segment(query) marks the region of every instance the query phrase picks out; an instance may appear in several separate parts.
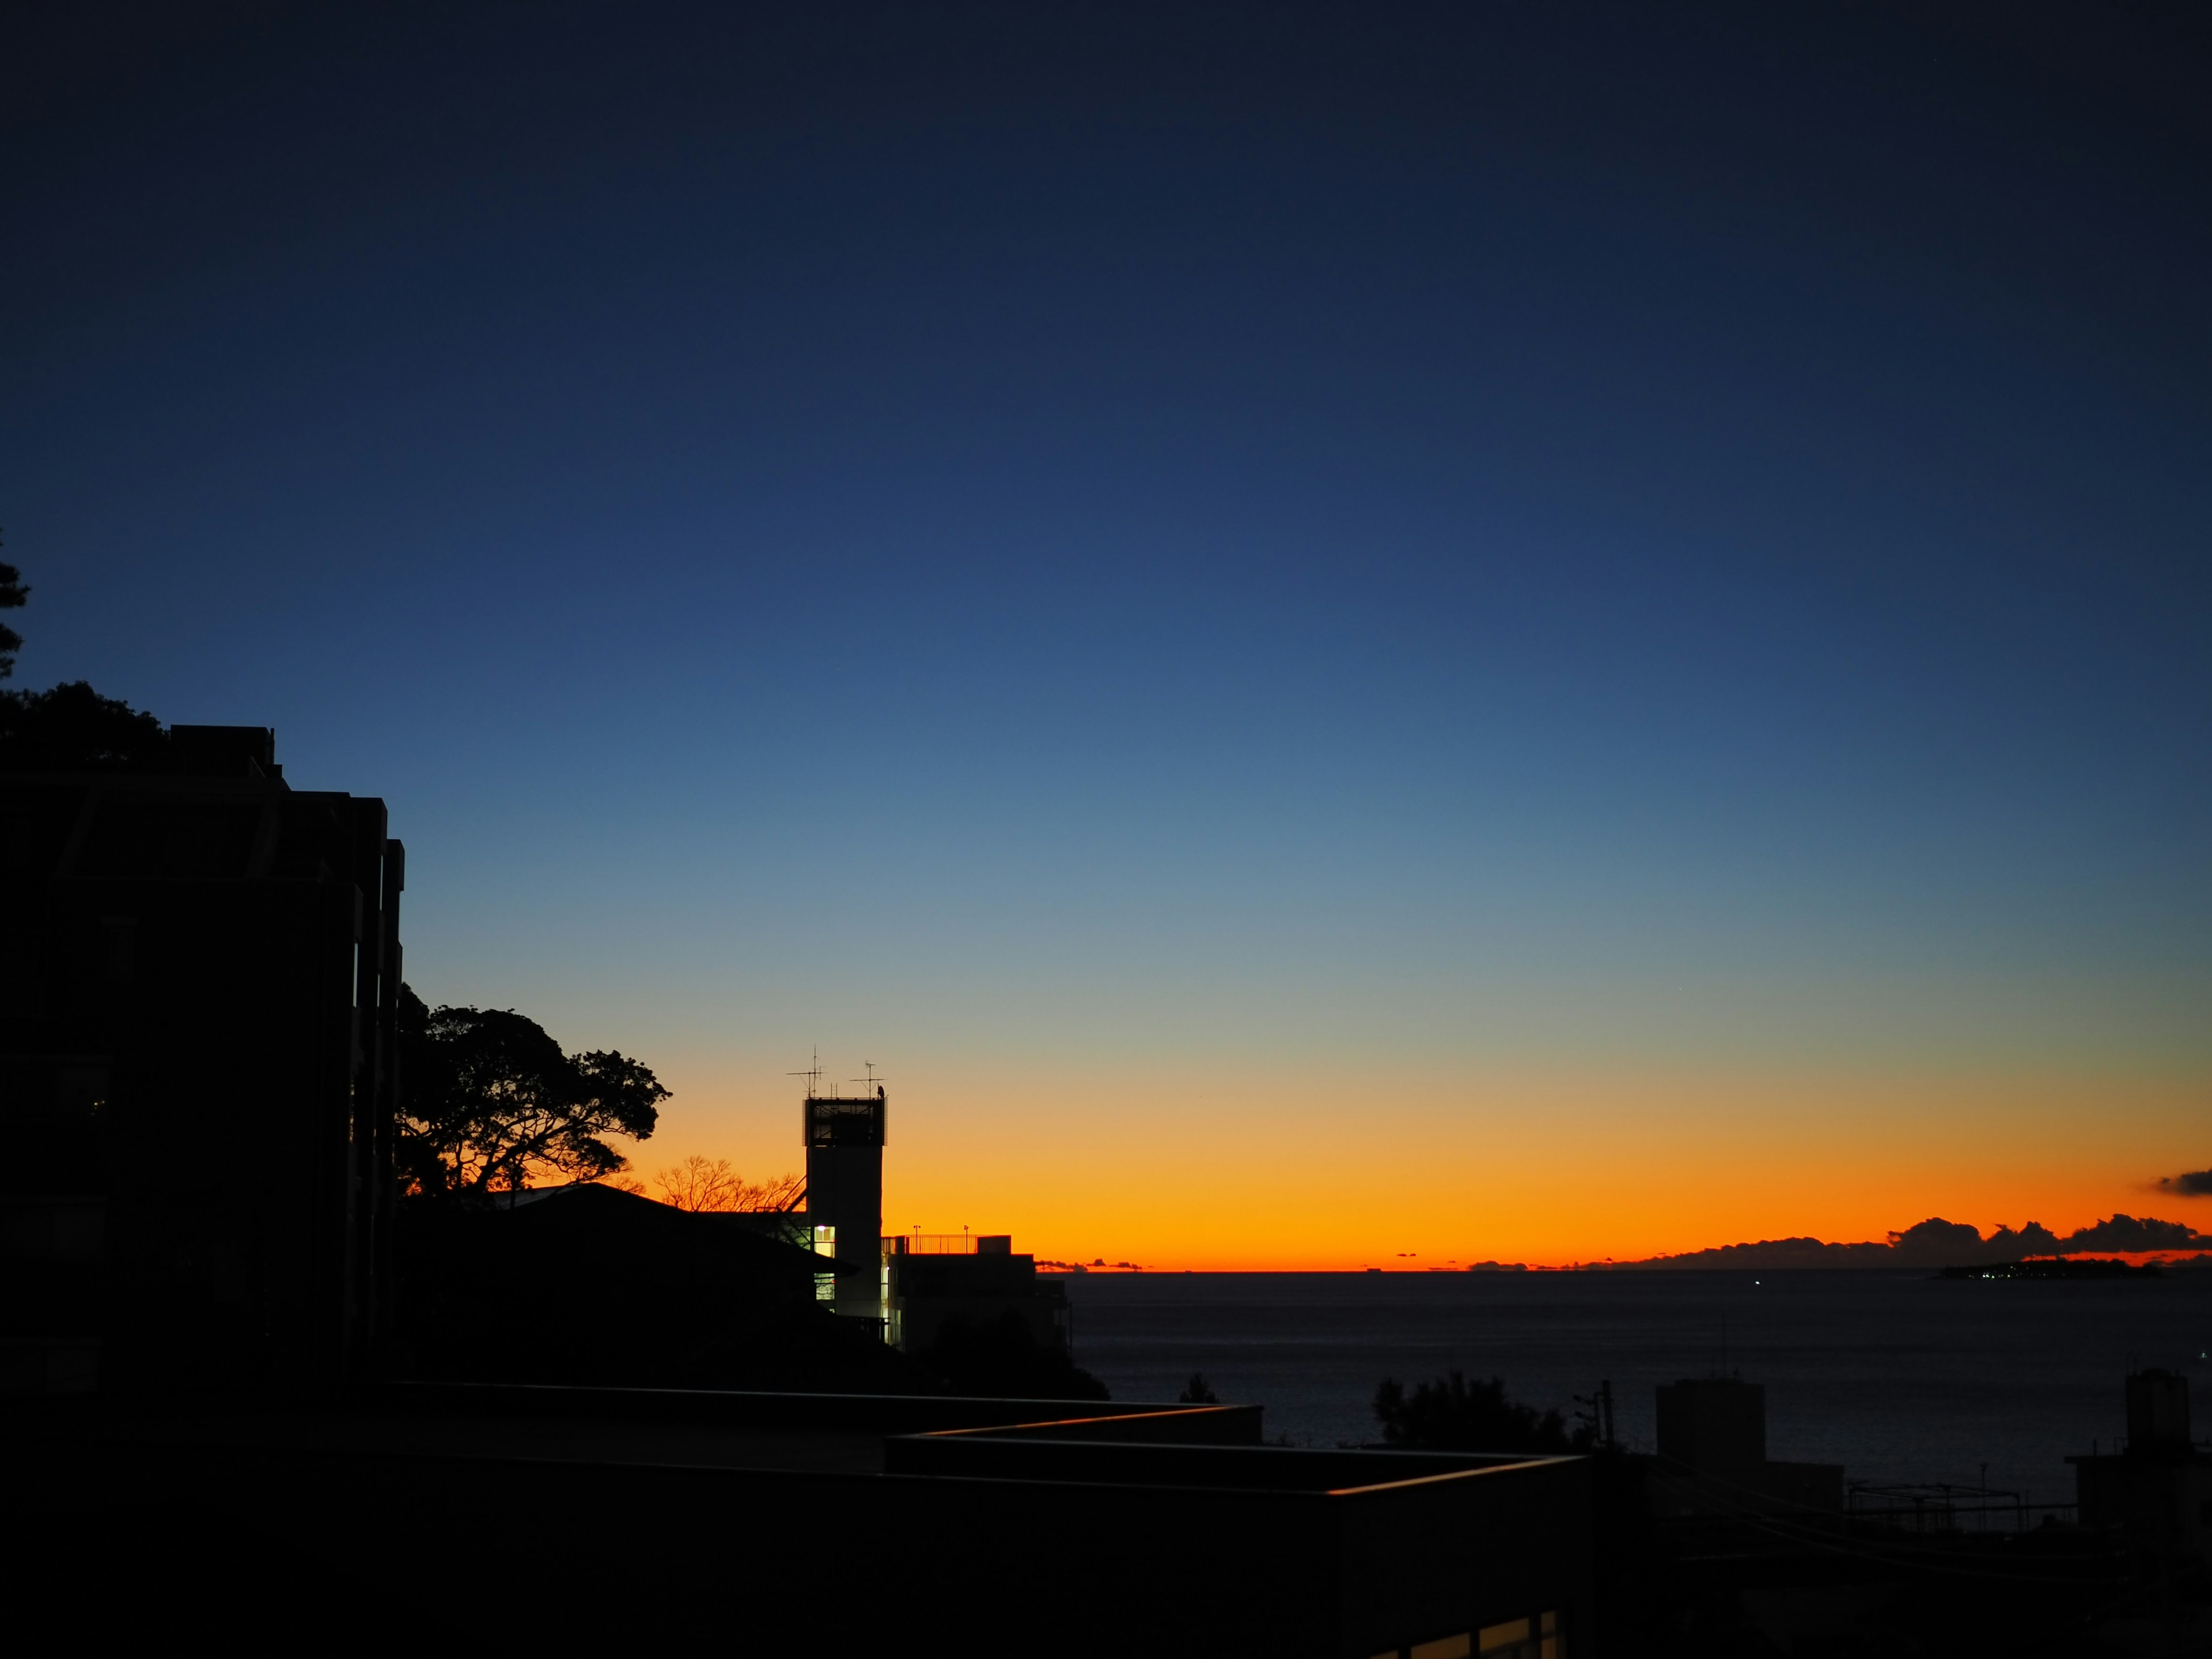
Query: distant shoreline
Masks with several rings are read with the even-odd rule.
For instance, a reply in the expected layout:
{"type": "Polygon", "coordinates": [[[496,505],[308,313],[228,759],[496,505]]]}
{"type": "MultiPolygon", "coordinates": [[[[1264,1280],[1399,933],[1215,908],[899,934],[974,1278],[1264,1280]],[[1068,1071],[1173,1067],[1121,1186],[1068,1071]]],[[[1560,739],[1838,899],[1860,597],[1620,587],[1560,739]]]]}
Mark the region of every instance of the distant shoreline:
{"type": "Polygon", "coordinates": [[[1553,1266],[1527,1265],[1510,1270],[1460,1267],[1245,1267],[1095,1269],[1039,1268],[1040,1275],[1071,1279],[1171,1280],[1191,1277],[1369,1278],[1473,1278],[1515,1280],[1564,1276],[1632,1273],[1638,1275],[1703,1276],[1861,1275],[1926,1280],[1931,1278],[2071,1279],[2164,1278],[2175,1270],[2185,1274],[2212,1273],[2212,1252],[2136,1262],[2112,1257],[2045,1258],[2004,1262],[1938,1264],[1887,1262],[1764,1266],[1738,1262],[1719,1264],[1663,1258],[1650,1261],[1579,1263],[1553,1266]],[[2041,1261],[2060,1267],[2057,1273],[2020,1273],[2014,1269],[2036,1267],[2041,1261]],[[2088,1272],[2075,1273],[2063,1270],[2076,1261],[2088,1272]]]}

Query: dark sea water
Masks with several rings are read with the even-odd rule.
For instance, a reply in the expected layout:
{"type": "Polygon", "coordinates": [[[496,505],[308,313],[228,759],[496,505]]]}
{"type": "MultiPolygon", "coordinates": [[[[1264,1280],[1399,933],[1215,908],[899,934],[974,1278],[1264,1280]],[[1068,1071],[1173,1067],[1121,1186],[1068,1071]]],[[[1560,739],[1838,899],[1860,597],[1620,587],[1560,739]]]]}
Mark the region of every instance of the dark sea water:
{"type": "Polygon", "coordinates": [[[1203,1370],[1222,1400],[1264,1404],[1267,1432],[1311,1443],[1356,1443],[1377,1437],[1369,1406],[1379,1379],[1425,1380],[1451,1368],[1504,1378],[1513,1397],[1572,1415],[1571,1397],[1612,1380],[1621,1438],[1635,1449],[1650,1448],[1656,1384],[1725,1367],[1765,1385],[1771,1457],[1844,1463],[1849,1480],[1978,1484],[2028,1491],[2035,1501],[2071,1501],[2073,1476],[2062,1458],[2123,1432],[2122,1378],[2130,1368],[2166,1364],[2190,1375],[2200,1436],[2212,1417],[2212,1273],[2196,1271],[2155,1280],[2072,1283],[1941,1280],[1904,1272],[1088,1275],[1070,1280],[1078,1360],[1124,1399],[1173,1399],[1192,1370],[1203,1370]]]}

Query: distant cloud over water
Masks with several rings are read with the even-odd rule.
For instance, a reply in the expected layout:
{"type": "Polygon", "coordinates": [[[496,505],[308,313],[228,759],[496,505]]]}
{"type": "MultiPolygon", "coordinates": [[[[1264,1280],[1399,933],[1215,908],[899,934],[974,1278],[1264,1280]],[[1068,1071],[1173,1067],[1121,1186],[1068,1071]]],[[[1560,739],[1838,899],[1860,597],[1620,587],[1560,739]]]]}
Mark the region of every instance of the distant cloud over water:
{"type": "Polygon", "coordinates": [[[2160,1178],[2155,1184],[2160,1191],[2180,1197],[2212,1197],[2212,1169],[2160,1178]]]}
{"type": "Polygon", "coordinates": [[[2032,1256],[2105,1252],[2184,1251],[2212,1249],[2212,1237],[2184,1223],[2118,1213],[2061,1237],[2033,1220],[2017,1230],[2000,1225],[1985,1238],[1971,1224],[1933,1218],[1888,1235],[1887,1243],[1828,1243],[1806,1237],[1730,1245],[1615,1266],[1638,1267],[1735,1267],[1755,1268],[1908,1267],[1923,1267],[2004,1262],[2032,1256]]]}

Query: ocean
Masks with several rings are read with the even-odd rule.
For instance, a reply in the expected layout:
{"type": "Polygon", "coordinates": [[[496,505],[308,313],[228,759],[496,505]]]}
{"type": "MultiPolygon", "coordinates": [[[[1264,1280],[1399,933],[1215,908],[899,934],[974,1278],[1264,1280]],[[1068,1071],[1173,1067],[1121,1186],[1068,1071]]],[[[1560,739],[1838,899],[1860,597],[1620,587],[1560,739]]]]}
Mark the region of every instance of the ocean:
{"type": "Polygon", "coordinates": [[[1504,1379],[1510,1397],[1573,1417],[1574,1398],[1611,1381],[1620,1438],[1634,1449],[1651,1449],[1656,1385],[1725,1370],[1765,1385],[1770,1457],[1844,1464],[1847,1480],[1985,1485],[2028,1494],[2029,1502],[2071,1502],[2073,1482],[2064,1455],[2111,1446],[2124,1430],[2122,1379],[2130,1369],[2160,1364],[2190,1375],[2201,1437],[2212,1425],[2212,1272],[2183,1272],[2162,1279],[2075,1283],[1935,1279],[1919,1272],[1090,1274],[1070,1279],[1076,1358],[1122,1400],[1173,1400],[1193,1370],[1203,1371],[1221,1400],[1263,1404],[1267,1433],[1308,1444],[1356,1443],[1379,1437],[1369,1405],[1384,1376],[1409,1384],[1453,1369],[1504,1379]]]}

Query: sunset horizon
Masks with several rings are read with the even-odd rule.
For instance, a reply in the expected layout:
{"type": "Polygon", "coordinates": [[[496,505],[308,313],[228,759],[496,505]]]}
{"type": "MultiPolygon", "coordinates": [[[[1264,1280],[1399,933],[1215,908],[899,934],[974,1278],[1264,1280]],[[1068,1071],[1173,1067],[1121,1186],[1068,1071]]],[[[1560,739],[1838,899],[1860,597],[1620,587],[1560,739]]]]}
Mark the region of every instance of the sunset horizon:
{"type": "Polygon", "coordinates": [[[0,13],[0,1226],[12,1623],[49,1647],[734,1644],[744,1651],[1308,1659],[2170,1659],[2212,1640],[2212,8],[2184,4],[1344,0],[82,0],[0,13]]]}

